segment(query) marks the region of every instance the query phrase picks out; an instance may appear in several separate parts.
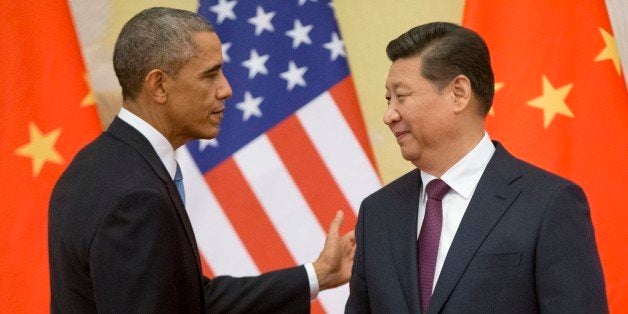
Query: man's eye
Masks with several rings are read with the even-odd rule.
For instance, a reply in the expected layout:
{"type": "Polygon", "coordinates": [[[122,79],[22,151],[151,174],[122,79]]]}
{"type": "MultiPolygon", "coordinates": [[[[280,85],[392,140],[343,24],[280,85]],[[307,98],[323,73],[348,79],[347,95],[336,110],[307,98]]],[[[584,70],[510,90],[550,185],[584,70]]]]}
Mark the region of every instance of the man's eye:
{"type": "Polygon", "coordinates": [[[209,72],[204,72],[203,75],[204,78],[213,79],[217,78],[219,76],[219,72],[217,71],[207,71],[209,72]]]}

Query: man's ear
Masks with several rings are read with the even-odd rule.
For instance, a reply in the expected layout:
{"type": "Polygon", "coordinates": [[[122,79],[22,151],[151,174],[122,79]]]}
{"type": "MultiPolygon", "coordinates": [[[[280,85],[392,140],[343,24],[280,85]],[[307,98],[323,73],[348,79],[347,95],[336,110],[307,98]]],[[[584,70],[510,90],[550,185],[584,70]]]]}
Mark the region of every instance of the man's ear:
{"type": "Polygon", "coordinates": [[[451,88],[454,99],[454,112],[458,113],[463,111],[468,107],[472,96],[472,92],[471,83],[469,79],[464,75],[457,75],[451,82],[451,88]]]}
{"type": "Polygon", "coordinates": [[[167,97],[167,93],[165,83],[168,78],[167,74],[161,70],[157,69],[153,69],[146,75],[144,83],[147,91],[149,95],[155,102],[160,103],[165,103],[167,97]]]}

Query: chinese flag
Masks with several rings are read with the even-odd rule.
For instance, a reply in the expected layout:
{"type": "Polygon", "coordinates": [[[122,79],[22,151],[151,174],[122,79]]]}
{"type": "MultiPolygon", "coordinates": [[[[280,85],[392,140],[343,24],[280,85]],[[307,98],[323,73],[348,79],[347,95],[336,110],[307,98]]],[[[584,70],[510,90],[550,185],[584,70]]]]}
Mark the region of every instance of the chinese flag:
{"type": "Polygon", "coordinates": [[[521,0],[467,0],[464,15],[464,24],[479,33],[488,43],[495,75],[496,92],[492,111],[487,119],[488,132],[519,157],[575,181],[583,187],[589,200],[599,250],[604,270],[608,298],[611,312],[628,310],[628,270],[628,180],[628,95],[622,74],[618,52],[605,6],[604,0],[584,1],[559,0],[551,1],[521,0]]]}
{"type": "Polygon", "coordinates": [[[0,52],[0,73],[3,78],[0,82],[0,180],[1,210],[0,229],[0,310],[10,313],[48,313],[50,293],[48,263],[47,223],[48,201],[55,182],[80,148],[97,136],[101,129],[96,108],[86,81],[86,74],[68,5],[66,0],[42,1],[20,1],[2,0],[0,6],[0,52]]]}

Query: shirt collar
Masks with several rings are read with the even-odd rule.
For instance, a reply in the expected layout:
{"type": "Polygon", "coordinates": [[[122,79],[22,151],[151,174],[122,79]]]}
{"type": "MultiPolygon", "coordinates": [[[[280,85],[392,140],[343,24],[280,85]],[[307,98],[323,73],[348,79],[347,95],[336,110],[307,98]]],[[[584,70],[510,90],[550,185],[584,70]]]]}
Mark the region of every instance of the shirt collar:
{"type": "Polygon", "coordinates": [[[156,152],[169,174],[171,178],[174,178],[176,171],[177,163],[174,155],[174,151],[172,146],[168,140],[161,133],[148,123],[125,108],[121,108],[118,117],[122,120],[130,125],[142,134],[149,142],[156,152]]]}
{"type": "MultiPolygon", "coordinates": [[[[475,147],[441,176],[441,179],[451,187],[451,189],[466,199],[470,198],[493,154],[496,151],[487,132],[485,132],[483,137],[475,147]]],[[[437,177],[421,171],[421,176],[424,192],[426,184],[437,177]]]]}

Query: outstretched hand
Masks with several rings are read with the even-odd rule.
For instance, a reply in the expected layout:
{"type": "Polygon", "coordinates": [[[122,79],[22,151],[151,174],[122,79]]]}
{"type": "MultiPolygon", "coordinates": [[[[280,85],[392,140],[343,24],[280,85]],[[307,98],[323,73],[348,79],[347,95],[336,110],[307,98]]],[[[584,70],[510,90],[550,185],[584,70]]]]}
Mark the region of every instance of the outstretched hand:
{"type": "Polygon", "coordinates": [[[344,215],[342,211],[338,211],[335,216],[330,225],[327,237],[325,241],[324,247],[318,258],[313,264],[319,284],[320,291],[336,287],[348,282],[351,275],[356,244],[355,243],[355,232],[351,231],[341,237],[338,232],[344,221],[344,215]]]}

